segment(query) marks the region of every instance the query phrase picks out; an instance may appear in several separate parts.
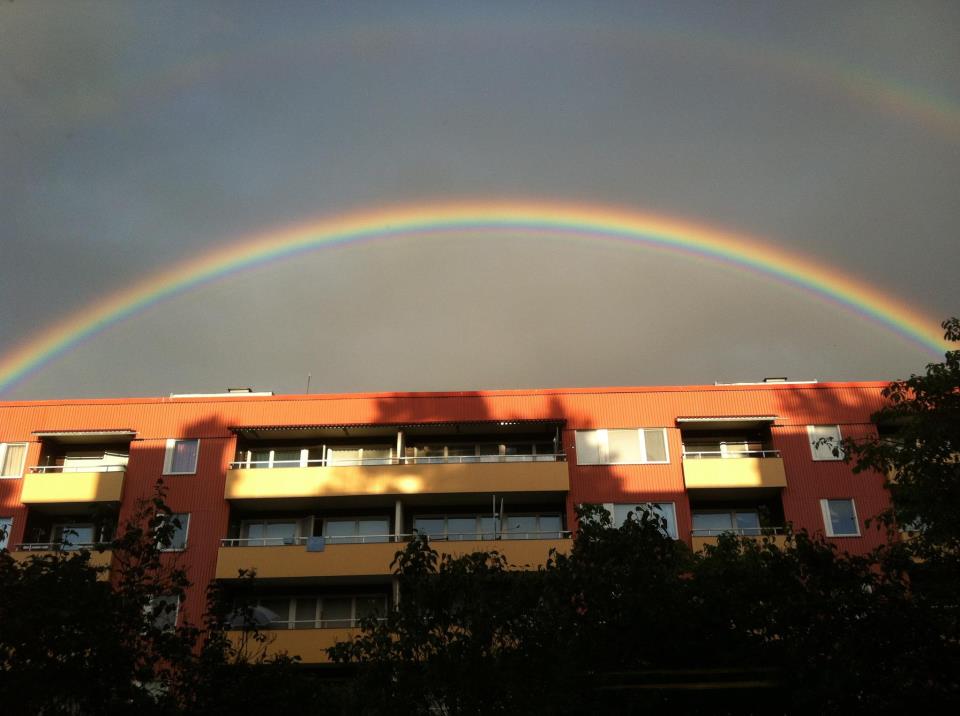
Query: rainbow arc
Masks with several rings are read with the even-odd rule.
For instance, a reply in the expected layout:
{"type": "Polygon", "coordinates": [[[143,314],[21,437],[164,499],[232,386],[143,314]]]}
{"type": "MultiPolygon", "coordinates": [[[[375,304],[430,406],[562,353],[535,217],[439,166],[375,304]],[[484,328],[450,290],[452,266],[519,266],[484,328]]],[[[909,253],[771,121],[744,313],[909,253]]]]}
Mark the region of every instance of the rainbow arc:
{"type": "Polygon", "coordinates": [[[887,329],[938,357],[946,348],[936,322],[899,300],[846,273],[778,248],[771,242],[670,217],[603,206],[523,202],[486,201],[427,204],[389,208],[315,220],[248,237],[155,274],[103,298],[31,336],[19,346],[0,357],[0,393],[8,389],[93,336],[154,305],[205,284],[270,263],[328,247],[404,237],[443,236],[455,232],[482,234],[503,231],[532,232],[546,240],[552,237],[644,247],[720,262],[759,274],[801,290],[887,329]]]}

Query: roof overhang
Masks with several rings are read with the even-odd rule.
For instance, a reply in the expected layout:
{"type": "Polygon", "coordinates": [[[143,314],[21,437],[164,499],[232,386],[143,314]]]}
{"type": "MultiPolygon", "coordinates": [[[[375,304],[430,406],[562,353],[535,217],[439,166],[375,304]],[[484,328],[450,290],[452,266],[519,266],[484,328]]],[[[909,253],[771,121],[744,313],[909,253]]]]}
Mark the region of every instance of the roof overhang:
{"type": "Polygon", "coordinates": [[[92,444],[127,443],[136,437],[136,431],[127,429],[117,430],[79,431],[36,431],[31,434],[37,438],[56,442],[62,444],[92,444]]]}
{"type": "Polygon", "coordinates": [[[675,420],[680,427],[692,430],[700,430],[729,429],[733,430],[742,429],[748,429],[771,425],[777,420],[777,416],[715,416],[713,417],[679,417],[675,420]]]}
{"type": "Polygon", "coordinates": [[[437,435],[458,435],[521,434],[540,433],[553,435],[554,431],[565,424],[564,420],[488,420],[484,421],[452,421],[425,423],[402,422],[386,423],[323,424],[309,425],[251,426],[236,426],[230,428],[232,432],[246,438],[255,440],[313,438],[332,438],[393,436],[399,431],[418,436],[437,435]]]}

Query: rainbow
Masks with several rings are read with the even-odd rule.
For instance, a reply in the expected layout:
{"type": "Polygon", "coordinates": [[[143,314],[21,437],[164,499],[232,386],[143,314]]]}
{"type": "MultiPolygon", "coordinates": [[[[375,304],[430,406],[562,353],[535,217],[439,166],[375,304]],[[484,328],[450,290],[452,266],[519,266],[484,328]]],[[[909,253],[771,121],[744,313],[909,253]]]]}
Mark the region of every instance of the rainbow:
{"type": "Polygon", "coordinates": [[[573,37],[588,38],[598,47],[610,52],[633,53],[646,49],[685,58],[698,57],[707,62],[720,62],[759,76],[775,77],[814,89],[824,96],[842,98],[901,118],[954,142],[960,141],[960,102],[954,97],[936,93],[931,88],[896,80],[841,59],[758,42],[754,36],[699,32],[679,26],[647,24],[635,27],[597,22],[586,27],[581,23],[538,22],[485,25],[480,23],[423,26],[413,21],[405,25],[393,21],[389,26],[377,23],[343,26],[320,41],[314,32],[251,46],[245,45],[242,52],[210,52],[200,55],[179,55],[176,63],[144,76],[139,67],[120,68],[121,77],[110,76],[107,88],[87,90],[79,102],[60,107],[57,116],[75,126],[78,121],[98,121],[116,112],[137,110],[148,111],[171,100],[175,96],[225,77],[237,78],[257,67],[311,63],[321,66],[335,56],[348,56],[352,53],[387,52],[396,47],[423,47],[442,34],[460,47],[473,42],[478,52],[488,51],[491,36],[502,42],[521,42],[525,48],[536,42],[552,47],[565,46],[573,37]]]}
{"type": "Polygon", "coordinates": [[[727,232],[671,217],[601,206],[524,202],[484,201],[401,206],[314,220],[242,239],[227,246],[164,270],[91,304],[34,335],[17,348],[0,357],[0,393],[93,336],[154,305],[202,285],[249,269],[327,247],[363,242],[470,232],[535,232],[538,236],[603,241],[663,250],[722,263],[749,270],[804,291],[884,327],[939,357],[946,347],[935,322],[901,302],[836,269],[821,265],[749,236],[727,232]]]}

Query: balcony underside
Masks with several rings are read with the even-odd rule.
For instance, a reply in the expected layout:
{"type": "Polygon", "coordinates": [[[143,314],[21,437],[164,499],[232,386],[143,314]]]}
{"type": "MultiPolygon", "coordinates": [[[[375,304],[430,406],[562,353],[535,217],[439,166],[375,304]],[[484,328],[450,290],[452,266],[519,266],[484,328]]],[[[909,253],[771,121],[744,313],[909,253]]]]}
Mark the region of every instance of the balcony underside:
{"type": "MultiPolygon", "coordinates": [[[[220,547],[215,578],[224,580],[237,579],[239,570],[256,569],[257,579],[271,579],[287,581],[325,579],[332,581],[354,581],[358,578],[377,577],[383,579],[392,575],[391,563],[396,553],[406,547],[404,542],[329,545],[321,552],[308,552],[305,545],[254,547],[220,547]]],[[[497,551],[504,555],[510,565],[520,569],[535,569],[545,563],[551,548],[566,554],[571,546],[571,539],[433,541],[430,546],[441,554],[461,555],[479,551],[497,551]]]]}
{"type": "Polygon", "coordinates": [[[405,496],[424,494],[466,494],[567,492],[570,488],[566,462],[518,462],[514,463],[466,463],[444,464],[377,465],[260,469],[232,469],[227,472],[225,498],[229,500],[254,500],[300,498],[405,496]]]}
{"type": "Polygon", "coordinates": [[[120,470],[103,472],[35,473],[26,475],[23,480],[21,500],[23,504],[75,504],[120,502],[122,493],[125,471],[120,470]]]}
{"type": "Polygon", "coordinates": [[[683,462],[684,478],[687,489],[706,489],[710,490],[748,488],[782,488],[787,486],[782,457],[746,457],[745,458],[711,459],[685,458],[683,462]]]}
{"type": "MultiPolygon", "coordinates": [[[[90,555],[89,563],[91,567],[106,567],[107,569],[98,575],[98,579],[102,581],[109,579],[110,574],[109,572],[112,562],[112,550],[99,551],[91,550],[90,555]]],[[[68,555],[72,553],[68,552],[55,552],[44,550],[17,550],[10,553],[11,557],[18,562],[22,562],[31,557],[41,557],[53,554],[68,555]]]]}

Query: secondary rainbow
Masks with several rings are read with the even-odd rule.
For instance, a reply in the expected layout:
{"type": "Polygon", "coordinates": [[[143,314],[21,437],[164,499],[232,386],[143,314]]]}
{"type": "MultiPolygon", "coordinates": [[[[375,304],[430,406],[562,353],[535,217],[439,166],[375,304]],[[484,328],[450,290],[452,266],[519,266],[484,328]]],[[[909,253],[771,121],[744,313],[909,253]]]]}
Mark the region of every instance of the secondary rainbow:
{"type": "Polygon", "coordinates": [[[717,229],[671,217],[604,206],[521,202],[488,201],[427,204],[387,208],[310,221],[244,238],[199,257],[164,270],[89,305],[29,338],[26,342],[0,358],[0,393],[86,340],[149,307],[184,292],[235,273],[325,247],[401,237],[435,239],[454,232],[475,234],[478,240],[492,232],[534,232],[545,240],[550,238],[610,242],[669,251],[737,266],[805,291],[889,329],[936,356],[946,348],[934,321],[891,296],[876,290],[854,277],[788,252],[756,238],[717,229]]]}

